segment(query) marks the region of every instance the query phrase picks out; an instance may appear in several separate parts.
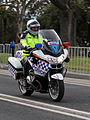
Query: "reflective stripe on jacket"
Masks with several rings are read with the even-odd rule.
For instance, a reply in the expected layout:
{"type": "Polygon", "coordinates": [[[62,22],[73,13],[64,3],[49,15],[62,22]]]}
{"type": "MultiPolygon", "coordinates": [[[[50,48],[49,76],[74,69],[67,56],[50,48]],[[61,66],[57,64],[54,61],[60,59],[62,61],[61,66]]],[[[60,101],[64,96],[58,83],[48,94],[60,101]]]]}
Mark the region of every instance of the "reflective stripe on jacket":
{"type": "MultiPolygon", "coordinates": [[[[30,46],[31,48],[35,48],[35,44],[39,43],[43,44],[43,37],[39,34],[35,36],[29,33],[30,32],[26,32],[22,34],[20,42],[23,48],[25,48],[25,46],[30,46]]],[[[27,56],[29,56],[29,51],[25,50],[23,50],[23,52],[22,59],[27,56]]]]}

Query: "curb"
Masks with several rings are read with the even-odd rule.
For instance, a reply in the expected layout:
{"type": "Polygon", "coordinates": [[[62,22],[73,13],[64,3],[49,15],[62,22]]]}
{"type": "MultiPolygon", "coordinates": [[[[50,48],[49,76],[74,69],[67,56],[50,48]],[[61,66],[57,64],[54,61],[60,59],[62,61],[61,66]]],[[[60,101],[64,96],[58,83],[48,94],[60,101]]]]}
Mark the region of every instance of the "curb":
{"type": "Polygon", "coordinates": [[[4,64],[0,64],[0,69],[7,70],[8,70],[8,65],[4,64]]]}
{"type": "Polygon", "coordinates": [[[90,74],[77,73],[73,72],[67,72],[66,77],[71,78],[81,79],[85,79],[90,80],[90,74]]]}

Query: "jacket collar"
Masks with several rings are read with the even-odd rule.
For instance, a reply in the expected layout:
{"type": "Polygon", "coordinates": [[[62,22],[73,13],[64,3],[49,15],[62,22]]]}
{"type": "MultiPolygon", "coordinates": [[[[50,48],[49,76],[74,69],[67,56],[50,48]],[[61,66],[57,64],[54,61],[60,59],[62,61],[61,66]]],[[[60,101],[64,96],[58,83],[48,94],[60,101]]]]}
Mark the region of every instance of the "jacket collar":
{"type": "Polygon", "coordinates": [[[33,36],[33,37],[37,36],[37,39],[39,37],[38,33],[37,35],[35,35],[29,32],[29,34],[33,36]]]}

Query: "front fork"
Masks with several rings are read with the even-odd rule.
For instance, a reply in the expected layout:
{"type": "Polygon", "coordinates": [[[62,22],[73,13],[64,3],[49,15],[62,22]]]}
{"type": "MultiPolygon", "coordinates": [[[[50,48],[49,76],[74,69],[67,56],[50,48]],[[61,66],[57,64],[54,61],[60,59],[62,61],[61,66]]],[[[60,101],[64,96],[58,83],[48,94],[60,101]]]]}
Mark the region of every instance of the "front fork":
{"type": "Polygon", "coordinates": [[[48,86],[51,87],[51,81],[52,79],[59,80],[64,80],[63,75],[60,73],[55,73],[54,75],[54,73],[51,75],[49,70],[48,75],[48,86]]]}
{"type": "Polygon", "coordinates": [[[50,74],[50,70],[48,73],[48,86],[51,87],[51,81],[50,74]]]}
{"type": "Polygon", "coordinates": [[[65,77],[67,72],[67,68],[64,68],[63,71],[62,75],[63,73],[63,77],[65,77]]]}
{"type": "Polygon", "coordinates": [[[62,75],[61,73],[56,73],[51,75],[49,70],[48,74],[48,86],[51,87],[51,79],[62,80],[64,80],[64,78],[67,72],[67,69],[64,67],[62,75]]]}

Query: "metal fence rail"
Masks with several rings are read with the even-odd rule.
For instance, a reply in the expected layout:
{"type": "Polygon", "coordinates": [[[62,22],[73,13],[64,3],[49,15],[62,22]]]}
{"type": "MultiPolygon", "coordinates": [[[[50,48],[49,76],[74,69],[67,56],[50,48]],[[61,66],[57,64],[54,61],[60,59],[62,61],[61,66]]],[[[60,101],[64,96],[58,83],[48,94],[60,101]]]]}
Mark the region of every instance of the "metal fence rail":
{"type": "Polygon", "coordinates": [[[70,58],[70,62],[68,64],[68,70],[72,72],[86,73],[90,74],[90,47],[70,47],[69,50],[70,58]]]}
{"type": "MultiPolygon", "coordinates": [[[[66,67],[68,68],[68,71],[73,72],[85,73],[90,74],[90,47],[71,47],[69,48],[70,62],[68,63],[66,63],[66,67]]],[[[7,65],[8,63],[8,57],[12,56],[12,55],[11,52],[12,54],[12,49],[10,48],[10,44],[4,44],[6,45],[0,44],[0,64],[4,64],[7,65]]],[[[18,45],[15,46],[15,51],[18,50],[18,45]]]]}

